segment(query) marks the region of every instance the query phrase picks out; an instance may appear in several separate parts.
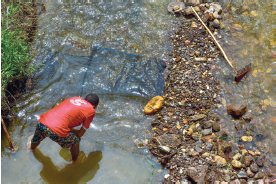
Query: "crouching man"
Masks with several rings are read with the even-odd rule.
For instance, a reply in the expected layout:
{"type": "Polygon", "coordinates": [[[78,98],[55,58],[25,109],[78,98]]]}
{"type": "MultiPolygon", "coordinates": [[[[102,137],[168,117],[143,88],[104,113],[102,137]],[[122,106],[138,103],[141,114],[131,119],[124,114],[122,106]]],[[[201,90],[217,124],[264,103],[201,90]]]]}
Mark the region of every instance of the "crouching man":
{"type": "Polygon", "coordinates": [[[99,102],[99,98],[96,94],[90,93],[83,99],[79,97],[73,97],[68,99],[64,101],[54,108],[41,115],[40,116],[39,122],[36,127],[35,133],[32,140],[31,145],[31,149],[34,150],[40,143],[44,138],[48,137],[52,140],[56,142],[63,148],[70,148],[71,153],[73,162],[77,160],[79,152],[79,147],[80,139],[84,134],[89,127],[96,113],[95,109],[96,109],[99,102]],[[82,127],[78,130],[74,129],[74,127],[80,126],[82,123],[82,127]]]}

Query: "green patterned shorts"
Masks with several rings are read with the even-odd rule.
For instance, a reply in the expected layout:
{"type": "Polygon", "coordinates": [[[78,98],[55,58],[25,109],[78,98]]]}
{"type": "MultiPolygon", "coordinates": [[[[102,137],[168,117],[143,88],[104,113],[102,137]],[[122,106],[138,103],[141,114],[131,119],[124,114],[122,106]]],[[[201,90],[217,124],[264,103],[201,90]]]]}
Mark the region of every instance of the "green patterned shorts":
{"type": "Polygon", "coordinates": [[[70,148],[75,145],[80,143],[80,139],[74,132],[70,131],[68,136],[66,137],[60,137],[60,136],[56,134],[46,126],[40,123],[38,123],[36,127],[35,133],[33,137],[33,143],[37,143],[41,142],[44,138],[48,137],[52,140],[56,142],[63,148],[70,148]]]}

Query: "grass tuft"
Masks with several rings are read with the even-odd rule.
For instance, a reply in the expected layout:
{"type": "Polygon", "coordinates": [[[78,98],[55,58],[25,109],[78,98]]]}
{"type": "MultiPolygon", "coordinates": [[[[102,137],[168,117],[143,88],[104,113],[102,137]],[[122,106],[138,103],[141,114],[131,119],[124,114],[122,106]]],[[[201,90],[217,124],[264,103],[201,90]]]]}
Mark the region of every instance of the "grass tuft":
{"type": "Polygon", "coordinates": [[[11,25],[15,20],[11,17],[16,13],[20,13],[19,5],[15,6],[11,5],[7,7],[6,15],[2,14],[1,21],[1,31],[2,29],[1,36],[1,97],[5,95],[5,91],[9,83],[12,83],[14,80],[19,79],[32,73],[34,70],[33,66],[29,66],[30,61],[30,57],[28,53],[29,48],[29,44],[27,41],[27,36],[25,36],[24,32],[18,29],[11,29],[11,25]]]}

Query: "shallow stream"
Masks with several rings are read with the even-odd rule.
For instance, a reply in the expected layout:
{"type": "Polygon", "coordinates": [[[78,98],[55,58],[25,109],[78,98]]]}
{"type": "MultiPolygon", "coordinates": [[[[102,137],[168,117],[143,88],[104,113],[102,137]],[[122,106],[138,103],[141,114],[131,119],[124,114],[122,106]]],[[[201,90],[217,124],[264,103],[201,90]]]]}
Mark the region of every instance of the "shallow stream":
{"type": "MultiPolygon", "coordinates": [[[[109,183],[113,182],[126,183],[158,182],[162,181],[164,171],[158,172],[161,168],[155,157],[151,159],[147,147],[140,148],[149,136],[148,132],[153,116],[145,116],[143,112],[145,104],[154,96],[162,95],[164,82],[164,63],[160,60],[166,60],[172,46],[167,35],[175,29],[170,25],[174,21],[179,21],[184,18],[177,18],[168,14],[166,9],[169,2],[158,2],[149,3],[77,3],[71,4],[46,2],[47,11],[42,13],[39,18],[37,36],[36,40],[33,46],[34,64],[40,66],[42,70],[33,76],[33,90],[23,95],[17,102],[8,130],[14,145],[18,150],[13,154],[9,152],[8,142],[3,131],[1,139],[2,182],[44,182],[58,181],[68,182],[109,183]],[[95,117],[89,129],[82,138],[80,149],[83,159],[83,163],[75,168],[71,167],[69,150],[63,149],[49,139],[45,139],[35,152],[27,153],[27,140],[34,132],[39,116],[69,97],[76,96],[84,97],[91,92],[97,93],[101,99],[95,117]]],[[[270,5],[263,3],[259,3],[254,10],[258,13],[257,17],[239,13],[231,9],[229,16],[224,22],[226,27],[223,31],[218,31],[219,41],[234,64],[238,68],[252,62],[253,66],[252,72],[237,85],[229,75],[233,72],[225,60],[221,60],[216,65],[216,71],[221,78],[226,93],[222,101],[222,105],[239,102],[247,103],[249,109],[265,126],[270,135],[263,143],[269,148],[275,148],[275,119],[273,120],[273,111],[275,86],[272,85],[275,80],[275,63],[272,56],[272,50],[275,46],[272,35],[272,10],[270,5]],[[243,31],[236,31],[232,26],[234,22],[243,26],[243,31]]],[[[238,2],[232,6],[238,7],[238,2]]]]}

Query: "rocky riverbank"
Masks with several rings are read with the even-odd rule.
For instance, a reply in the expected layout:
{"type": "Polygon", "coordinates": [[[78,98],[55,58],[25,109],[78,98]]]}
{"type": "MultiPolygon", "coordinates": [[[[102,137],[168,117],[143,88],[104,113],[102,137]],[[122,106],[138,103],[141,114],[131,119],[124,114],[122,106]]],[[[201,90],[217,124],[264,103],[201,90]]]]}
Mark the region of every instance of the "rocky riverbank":
{"type": "MultiPolygon", "coordinates": [[[[261,140],[266,137],[265,126],[248,112],[246,104],[237,104],[227,105],[223,97],[224,91],[217,76],[216,66],[221,58],[221,54],[213,40],[204,27],[189,10],[191,7],[185,7],[184,3],[171,3],[168,7],[168,12],[185,17],[182,22],[174,22],[174,32],[170,36],[173,46],[173,51],[168,62],[167,73],[164,92],[164,104],[161,109],[155,114],[155,118],[152,122],[152,137],[148,141],[148,146],[152,156],[156,156],[161,164],[170,171],[164,177],[164,181],[179,182],[185,181],[204,182],[212,182],[217,181],[226,182],[235,181],[239,182],[262,181],[268,182],[275,179],[275,163],[268,160],[270,150],[261,145],[261,140]],[[236,130],[236,135],[230,134],[230,130],[236,130]],[[226,113],[233,115],[234,119],[226,113]]],[[[220,26],[219,20],[223,15],[223,11],[216,9],[220,5],[202,4],[193,7],[209,26],[212,31],[216,31],[220,26]]]]}

